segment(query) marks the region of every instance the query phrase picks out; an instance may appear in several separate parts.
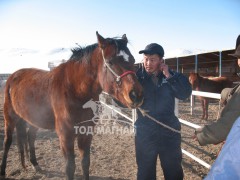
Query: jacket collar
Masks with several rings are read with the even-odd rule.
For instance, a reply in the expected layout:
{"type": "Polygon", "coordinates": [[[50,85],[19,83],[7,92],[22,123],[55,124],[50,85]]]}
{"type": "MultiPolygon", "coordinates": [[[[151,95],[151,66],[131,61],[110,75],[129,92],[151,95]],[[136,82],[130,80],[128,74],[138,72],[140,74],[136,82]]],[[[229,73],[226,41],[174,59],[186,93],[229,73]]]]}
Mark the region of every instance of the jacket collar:
{"type": "MultiPolygon", "coordinates": [[[[153,75],[154,74],[150,74],[146,72],[145,68],[143,68],[142,73],[143,78],[146,79],[150,79],[153,75]]],[[[159,79],[166,78],[163,74],[162,72],[159,72],[157,76],[159,79]]]]}

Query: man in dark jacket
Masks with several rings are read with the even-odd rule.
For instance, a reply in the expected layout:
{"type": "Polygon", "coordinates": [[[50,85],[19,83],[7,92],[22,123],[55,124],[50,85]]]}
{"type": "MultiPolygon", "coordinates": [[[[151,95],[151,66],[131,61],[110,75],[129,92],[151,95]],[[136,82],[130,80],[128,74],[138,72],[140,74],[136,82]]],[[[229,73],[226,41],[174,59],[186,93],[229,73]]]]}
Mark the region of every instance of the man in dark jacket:
{"type": "MultiPolygon", "coordinates": [[[[144,102],[141,107],[149,115],[161,122],[177,130],[181,129],[180,122],[174,113],[175,103],[175,97],[182,100],[188,98],[191,94],[191,86],[187,78],[183,74],[175,72],[169,70],[168,66],[163,62],[164,50],[159,44],[153,43],[148,45],[147,45],[145,49],[138,53],[143,54],[143,66],[137,70],[137,76],[144,89],[144,102]]],[[[138,118],[135,124],[136,128],[135,147],[136,145],[136,159],[138,167],[137,178],[139,180],[152,180],[156,179],[156,162],[159,155],[165,179],[172,180],[183,179],[183,172],[181,164],[182,160],[181,143],[181,134],[172,131],[162,126],[143,115],[138,110],[138,118]]]]}

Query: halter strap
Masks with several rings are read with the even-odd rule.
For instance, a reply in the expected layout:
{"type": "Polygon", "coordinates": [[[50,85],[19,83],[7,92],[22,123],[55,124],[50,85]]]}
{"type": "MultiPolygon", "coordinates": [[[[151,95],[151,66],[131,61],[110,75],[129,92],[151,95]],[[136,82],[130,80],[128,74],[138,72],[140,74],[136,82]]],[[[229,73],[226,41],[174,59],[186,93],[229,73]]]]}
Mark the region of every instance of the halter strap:
{"type": "Polygon", "coordinates": [[[124,72],[121,76],[120,74],[120,79],[125,76],[129,74],[134,74],[135,75],[137,74],[133,71],[128,71],[124,72]]]}
{"type": "Polygon", "coordinates": [[[102,56],[104,61],[104,65],[106,65],[106,66],[110,71],[116,78],[116,82],[119,83],[121,79],[122,78],[127,75],[130,74],[137,74],[133,71],[127,71],[122,74],[119,76],[110,66],[106,61],[106,58],[105,58],[103,50],[102,51],[102,56]]]}

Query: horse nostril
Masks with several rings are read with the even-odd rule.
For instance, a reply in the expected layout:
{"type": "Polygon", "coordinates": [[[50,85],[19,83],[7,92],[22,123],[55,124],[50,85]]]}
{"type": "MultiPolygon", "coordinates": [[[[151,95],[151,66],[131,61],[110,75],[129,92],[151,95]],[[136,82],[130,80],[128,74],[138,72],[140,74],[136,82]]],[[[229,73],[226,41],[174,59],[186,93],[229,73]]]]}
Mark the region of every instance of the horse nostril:
{"type": "Polygon", "coordinates": [[[132,102],[136,102],[137,100],[137,96],[136,92],[132,90],[129,94],[129,96],[132,101],[132,102]]]}
{"type": "Polygon", "coordinates": [[[143,97],[141,93],[140,95],[138,94],[133,90],[129,93],[129,96],[133,103],[137,105],[141,104],[143,101],[143,97]]]}

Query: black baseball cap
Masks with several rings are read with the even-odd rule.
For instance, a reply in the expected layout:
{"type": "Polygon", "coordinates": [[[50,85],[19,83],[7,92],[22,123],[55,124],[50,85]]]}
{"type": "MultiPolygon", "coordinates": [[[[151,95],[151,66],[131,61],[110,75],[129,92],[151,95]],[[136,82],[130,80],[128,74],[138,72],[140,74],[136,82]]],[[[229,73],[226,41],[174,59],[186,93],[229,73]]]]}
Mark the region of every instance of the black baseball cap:
{"type": "Polygon", "coordinates": [[[239,59],[240,57],[240,44],[237,49],[236,49],[234,54],[228,54],[235,57],[239,59]]]}
{"type": "Polygon", "coordinates": [[[152,43],[148,45],[147,45],[144,50],[139,51],[139,54],[145,53],[143,54],[148,54],[152,55],[153,54],[157,54],[161,57],[165,56],[164,55],[164,50],[162,46],[156,43],[152,43]]]}
{"type": "Polygon", "coordinates": [[[235,57],[240,58],[240,35],[239,35],[236,41],[236,46],[234,54],[228,54],[235,57]]]}
{"type": "Polygon", "coordinates": [[[236,45],[235,49],[237,49],[240,44],[240,35],[239,35],[236,41],[236,45]]]}

